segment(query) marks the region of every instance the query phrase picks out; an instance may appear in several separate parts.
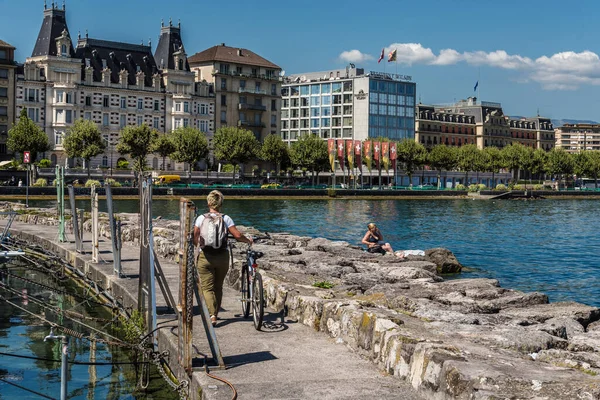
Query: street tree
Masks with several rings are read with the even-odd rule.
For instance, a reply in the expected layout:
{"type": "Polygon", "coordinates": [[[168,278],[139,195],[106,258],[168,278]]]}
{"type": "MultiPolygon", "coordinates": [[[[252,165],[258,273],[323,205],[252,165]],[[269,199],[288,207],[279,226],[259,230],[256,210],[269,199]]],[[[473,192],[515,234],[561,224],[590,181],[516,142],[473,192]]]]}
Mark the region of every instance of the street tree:
{"type": "Polygon", "coordinates": [[[594,178],[595,182],[595,188],[598,189],[598,178],[600,175],[600,152],[596,151],[582,151],[574,155],[574,173],[583,178],[584,177],[594,178]]]}
{"type": "Polygon", "coordinates": [[[41,153],[49,150],[50,148],[47,136],[41,128],[35,124],[32,120],[28,118],[26,108],[23,108],[20,114],[19,121],[8,131],[7,146],[10,152],[18,154],[18,158],[22,158],[25,151],[29,151],[30,153],[31,162],[35,161],[38,153],[41,153]]]}
{"type": "Polygon", "coordinates": [[[191,127],[180,127],[173,131],[171,135],[171,140],[174,150],[171,155],[171,158],[178,162],[188,163],[188,180],[191,184],[191,175],[192,167],[198,163],[201,159],[206,159],[209,153],[208,141],[205,134],[199,130],[191,127]]]}
{"type": "Polygon", "coordinates": [[[247,130],[236,127],[221,127],[215,133],[213,139],[214,152],[217,159],[229,162],[234,166],[234,184],[235,182],[236,169],[239,164],[244,164],[251,160],[258,158],[260,151],[260,144],[252,131],[247,130]]]}
{"type": "Polygon", "coordinates": [[[300,136],[297,141],[293,143],[290,149],[290,157],[292,164],[299,168],[306,168],[312,172],[312,184],[315,185],[315,171],[318,178],[318,173],[327,169],[329,165],[329,157],[327,143],[317,135],[311,134],[300,136]]]}
{"type": "Polygon", "coordinates": [[[552,175],[560,179],[561,176],[565,175],[572,174],[574,169],[574,164],[573,157],[562,148],[553,147],[548,154],[547,162],[546,167],[547,171],[552,175]]]}
{"type": "Polygon", "coordinates": [[[423,145],[411,139],[405,139],[398,143],[396,147],[397,157],[397,161],[403,164],[405,173],[409,176],[409,186],[412,187],[412,176],[415,170],[425,164],[427,151],[423,145]]]}
{"type": "Polygon", "coordinates": [[[452,147],[447,146],[443,144],[440,144],[433,147],[429,153],[427,157],[430,166],[439,172],[437,172],[438,189],[441,189],[441,175],[443,170],[449,171],[454,170],[457,165],[457,157],[455,149],[452,147]]]}
{"type": "Polygon", "coordinates": [[[512,144],[501,149],[501,153],[504,161],[505,167],[512,171],[513,179],[518,182],[520,175],[520,171],[523,165],[523,161],[526,157],[524,154],[525,150],[525,146],[519,143],[512,143],[512,144]]]}
{"type": "Polygon", "coordinates": [[[532,175],[537,175],[539,179],[544,179],[543,176],[545,174],[548,155],[546,151],[538,147],[533,153],[531,162],[530,167],[532,175]]]}
{"type": "Polygon", "coordinates": [[[147,167],[147,158],[148,154],[152,153],[157,139],[158,139],[158,132],[147,125],[145,124],[138,126],[128,126],[123,129],[118,143],[116,149],[120,154],[129,156],[133,161],[133,170],[137,175],[139,180],[143,178],[143,172],[147,167]]]}
{"type": "Polygon", "coordinates": [[[159,134],[158,138],[154,144],[153,151],[162,157],[162,170],[165,170],[165,163],[166,157],[168,157],[175,151],[175,147],[173,143],[172,139],[169,135],[165,134],[159,134]]]}
{"type": "Polygon", "coordinates": [[[481,156],[480,151],[475,144],[468,144],[462,146],[458,148],[457,155],[457,166],[461,171],[465,172],[465,186],[469,186],[469,179],[468,177],[469,171],[476,171],[481,164],[480,160],[481,156]]]}
{"type": "Polygon", "coordinates": [[[276,165],[276,173],[278,177],[280,175],[281,164],[286,162],[289,158],[289,149],[287,145],[282,140],[280,135],[274,134],[269,134],[264,140],[261,148],[260,155],[261,159],[268,162],[272,163],[276,165]]]}
{"type": "Polygon", "coordinates": [[[90,160],[104,152],[106,145],[101,133],[96,124],[89,120],[79,119],[71,127],[66,130],[63,146],[68,157],[73,158],[79,158],[84,159],[87,170],[88,179],[90,179],[90,160]]]}
{"type": "Polygon", "coordinates": [[[495,183],[495,174],[499,172],[500,168],[503,168],[504,165],[500,149],[494,146],[490,147],[485,147],[482,151],[482,156],[484,164],[484,171],[492,173],[492,185],[496,184],[495,183]]]}

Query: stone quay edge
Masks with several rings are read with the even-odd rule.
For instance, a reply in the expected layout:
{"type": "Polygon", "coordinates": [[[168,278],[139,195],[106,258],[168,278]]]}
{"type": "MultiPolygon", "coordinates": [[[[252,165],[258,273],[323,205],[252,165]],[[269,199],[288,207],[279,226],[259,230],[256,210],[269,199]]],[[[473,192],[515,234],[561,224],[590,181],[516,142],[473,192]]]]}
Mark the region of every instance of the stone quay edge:
{"type": "MultiPolygon", "coordinates": [[[[441,273],[460,266],[450,251],[443,249],[428,249],[424,257],[412,256],[402,259],[389,255],[370,254],[347,242],[297,236],[286,233],[278,233],[254,246],[266,254],[260,261],[268,306],[330,337],[337,343],[369,360],[384,372],[410,384],[417,391],[432,399],[600,399],[600,309],[573,302],[549,303],[547,296],[538,292],[526,293],[500,287],[499,281],[491,279],[461,279],[445,280],[441,273]]],[[[177,262],[179,222],[156,220],[154,224],[155,248],[161,257],[177,262]]],[[[57,225],[56,216],[51,209],[17,215],[17,220],[26,224],[57,225]]],[[[137,214],[120,215],[123,221],[123,242],[128,245],[138,245],[137,214]]],[[[240,253],[234,250],[234,268],[230,269],[226,282],[233,287],[239,286],[240,253]]],[[[100,235],[110,237],[106,217],[101,217],[100,235]]],[[[251,228],[239,227],[243,232],[259,233],[251,228]]],[[[89,230],[91,224],[87,220],[83,228],[89,230]]]]}

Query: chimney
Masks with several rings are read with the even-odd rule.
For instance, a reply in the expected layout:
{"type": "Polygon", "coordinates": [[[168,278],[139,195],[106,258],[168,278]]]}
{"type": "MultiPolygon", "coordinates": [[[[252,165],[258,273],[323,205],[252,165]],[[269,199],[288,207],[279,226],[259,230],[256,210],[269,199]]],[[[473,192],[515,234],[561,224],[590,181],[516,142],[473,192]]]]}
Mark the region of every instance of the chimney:
{"type": "Polygon", "coordinates": [[[240,56],[244,55],[242,54],[242,50],[240,47],[237,51],[237,55],[240,56]]]}

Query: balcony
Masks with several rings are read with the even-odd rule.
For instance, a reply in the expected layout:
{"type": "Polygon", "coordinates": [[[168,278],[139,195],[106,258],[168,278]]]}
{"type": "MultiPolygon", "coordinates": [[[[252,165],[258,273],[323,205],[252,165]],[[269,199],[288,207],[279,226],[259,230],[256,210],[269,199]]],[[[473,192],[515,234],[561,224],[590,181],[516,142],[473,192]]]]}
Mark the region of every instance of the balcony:
{"type": "Polygon", "coordinates": [[[256,79],[261,80],[272,81],[283,82],[283,77],[276,75],[257,74],[245,73],[240,73],[236,71],[222,71],[214,69],[211,72],[212,75],[230,76],[239,78],[250,79],[256,79]]]}
{"type": "Polygon", "coordinates": [[[258,89],[243,88],[239,88],[238,92],[241,93],[246,93],[258,95],[267,95],[267,94],[266,90],[258,89]]]}
{"type": "Polygon", "coordinates": [[[241,126],[253,127],[257,127],[264,128],[265,126],[265,124],[261,122],[255,122],[244,120],[245,121],[239,120],[238,121],[238,126],[243,127],[241,126]]]}
{"type": "Polygon", "coordinates": [[[239,110],[247,110],[262,111],[266,111],[266,106],[262,105],[255,104],[241,103],[239,105],[239,110]]]}

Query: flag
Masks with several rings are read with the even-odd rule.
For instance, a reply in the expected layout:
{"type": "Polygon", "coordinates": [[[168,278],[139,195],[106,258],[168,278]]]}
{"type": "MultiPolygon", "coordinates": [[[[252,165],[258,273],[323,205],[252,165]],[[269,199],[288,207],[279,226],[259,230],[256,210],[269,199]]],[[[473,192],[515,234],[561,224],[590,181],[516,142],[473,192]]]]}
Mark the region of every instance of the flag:
{"type": "Polygon", "coordinates": [[[390,159],[389,158],[389,142],[382,142],[381,145],[381,156],[383,164],[384,169],[387,171],[389,168],[389,163],[390,159]]]}
{"type": "Polygon", "coordinates": [[[348,162],[348,169],[352,171],[354,167],[354,155],[353,140],[349,139],[351,140],[346,140],[346,155],[348,162]]]}
{"type": "Polygon", "coordinates": [[[385,51],[384,47],[381,52],[380,56],[378,60],[378,64],[379,63],[383,60],[385,52],[385,51]]]}
{"type": "Polygon", "coordinates": [[[366,140],[363,145],[364,153],[364,159],[365,159],[368,170],[371,171],[372,166],[372,162],[371,151],[372,143],[370,140],[366,140]]]}
{"type": "Polygon", "coordinates": [[[381,143],[382,142],[378,141],[373,144],[373,151],[374,157],[373,157],[376,162],[376,169],[379,170],[381,169],[380,160],[381,162],[380,157],[381,143]]]}
{"type": "Polygon", "coordinates": [[[478,81],[477,81],[474,87],[474,93],[477,89],[478,87],[478,81]]]}
{"type": "Polygon", "coordinates": [[[392,167],[394,175],[396,174],[397,160],[397,146],[396,142],[391,142],[389,152],[390,150],[390,159],[392,163],[392,167]]]}
{"type": "Polygon", "coordinates": [[[395,49],[389,53],[388,56],[388,62],[393,62],[397,60],[397,49],[395,49]]]}
{"type": "Polygon", "coordinates": [[[362,158],[361,160],[362,150],[361,141],[359,140],[354,140],[354,148],[355,152],[354,154],[355,162],[357,165],[361,174],[362,174],[362,158]]]}
{"type": "Polygon", "coordinates": [[[337,155],[341,170],[344,171],[344,140],[342,139],[338,139],[337,142],[337,155]]]}
{"type": "Polygon", "coordinates": [[[335,172],[335,154],[336,150],[335,139],[328,139],[328,149],[329,159],[331,167],[332,172],[335,172]]]}

